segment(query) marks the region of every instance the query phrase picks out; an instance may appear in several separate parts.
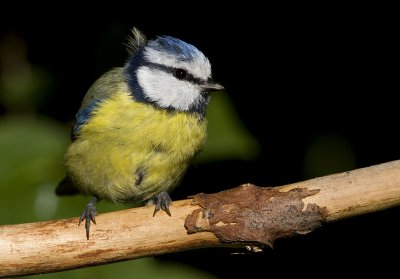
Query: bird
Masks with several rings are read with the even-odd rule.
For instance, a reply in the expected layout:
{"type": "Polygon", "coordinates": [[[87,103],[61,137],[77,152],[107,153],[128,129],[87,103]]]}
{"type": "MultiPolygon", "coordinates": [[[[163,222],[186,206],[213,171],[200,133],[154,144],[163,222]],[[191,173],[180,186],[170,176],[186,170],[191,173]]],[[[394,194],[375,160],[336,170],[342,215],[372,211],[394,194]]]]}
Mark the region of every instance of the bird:
{"type": "Polygon", "coordinates": [[[161,35],[150,40],[135,26],[126,44],[129,56],[123,66],[113,68],[98,78],[88,90],[76,115],[71,134],[71,142],[66,151],[64,158],[66,175],[56,188],[56,195],[68,195],[80,193],[92,197],[84,209],[79,219],[79,226],[84,220],[87,241],[89,239],[91,222],[96,223],[96,203],[103,199],[115,203],[128,203],[134,205],[155,204],[153,216],[161,209],[171,216],[169,207],[172,201],[169,194],[180,182],[192,160],[202,150],[207,137],[206,107],[208,106],[212,92],[226,90],[223,86],[213,80],[209,59],[197,48],[193,45],[171,36],[161,35]]]}

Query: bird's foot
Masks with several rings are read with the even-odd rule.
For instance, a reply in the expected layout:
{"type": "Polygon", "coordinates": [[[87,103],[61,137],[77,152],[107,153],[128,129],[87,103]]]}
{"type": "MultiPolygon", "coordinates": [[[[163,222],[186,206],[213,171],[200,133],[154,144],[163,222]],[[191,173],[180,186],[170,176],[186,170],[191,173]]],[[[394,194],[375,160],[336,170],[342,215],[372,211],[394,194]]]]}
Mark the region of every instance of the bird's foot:
{"type": "Polygon", "coordinates": [[[170,205],[172,201],[168,193],[164,191],[161,191],[155,198],[155,209],[153,214],[153,218],[157,212],[158,211],[161,209],[166,212],[170,217],[171,215],[169,208],[170,205]]]}
{"type": "Polygon", "coordinates": [[[87,240],[89,240],[89,236],[90,230],[91,220],[95,225],[96,223],[95,216],[97,212],[96,211],[96,207],[97,197],[94,196],[86,206],[86,207],[81,216],[79,220],[79,222],[78,227],[82,221],[85,220],[85,224],[86,234],[87,240]]]}

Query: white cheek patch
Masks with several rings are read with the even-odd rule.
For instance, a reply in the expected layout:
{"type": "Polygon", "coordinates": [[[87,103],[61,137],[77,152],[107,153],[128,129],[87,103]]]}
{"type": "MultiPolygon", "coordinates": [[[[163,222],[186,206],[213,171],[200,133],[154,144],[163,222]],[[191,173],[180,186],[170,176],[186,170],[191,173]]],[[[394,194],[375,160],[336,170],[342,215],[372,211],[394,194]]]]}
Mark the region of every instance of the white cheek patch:
{"type": "Polygon", "coordinates": [[[189,70],[190,68],[190,73],[195,77],[205,80],[211,77],[211,66],[209,60],[205,57],[203,53],[199,52],[195,55],[193,60],[189,62],[177,60],[175,56],[150,48],[146,48],[145,52],[145,56],[147,60],[153,63],[159,64],[174,68],[183,68],[189,70]]]}
{"type": "Polygon", "coordinates": [[[171,107],[183,111],[188,110],[190,106],[198,102],[199,97],[201,97],[199,88],[195,84],[177,79],[169,73],[157,69],[153,69],[143,66],[138,69],[136,73],[137,75],[139,85],[141,86],[146,97],[159,106],[164,108],[171,107]]]}

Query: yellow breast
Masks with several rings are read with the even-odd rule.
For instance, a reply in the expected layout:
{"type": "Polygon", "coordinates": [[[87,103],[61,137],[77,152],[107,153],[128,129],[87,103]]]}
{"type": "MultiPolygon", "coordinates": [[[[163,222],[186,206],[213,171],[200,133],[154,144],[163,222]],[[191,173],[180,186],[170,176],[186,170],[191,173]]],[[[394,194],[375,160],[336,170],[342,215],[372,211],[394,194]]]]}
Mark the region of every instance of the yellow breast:
{"type": "Polygon", "coordinates": [[[141,202],[151,198],[161,191],[170,191],[179,181],[191,160],[202,147],[206,139],[206,120],[198,117],[194,114],[157,109],[150,105],[134,102],[128,93],[121,91],[101,103],[93,113],[91,118],[81,130],[79,136],[71,145],[66,153],[65,162],[68,174],[80,191],[116,202],[141,202]]]}

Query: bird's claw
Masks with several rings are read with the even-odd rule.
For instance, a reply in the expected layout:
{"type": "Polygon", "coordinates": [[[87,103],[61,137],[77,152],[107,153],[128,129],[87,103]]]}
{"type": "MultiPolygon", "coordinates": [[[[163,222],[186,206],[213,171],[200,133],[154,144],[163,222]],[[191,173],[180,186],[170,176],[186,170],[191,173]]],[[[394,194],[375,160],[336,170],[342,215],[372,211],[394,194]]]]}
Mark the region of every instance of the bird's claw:
{"type": "Polygon", "coordinates": [[[157,212],[158,211],[161,209],[166,212],[170,217],[171,215],[169,208],[170,205],[172,201],[168,193],[164,191],[163,191],[159,193],[155,199],[155,209],[153,214],[153,218],[157,212]]]}
{"type": "Polygon", "coordinates": [[[89,240],[90,229],[91,221],[95,224],[96,224],[95,216],[97,212],[96,211],[96,206],[95,206],[97,199],[96,197],[93,197],[91,201],[88,203],[79,220],[79,222],[78,226],[80,225],[83,220],[85,220],[85,224],[86,234],[87,240],[89,240]]]}

